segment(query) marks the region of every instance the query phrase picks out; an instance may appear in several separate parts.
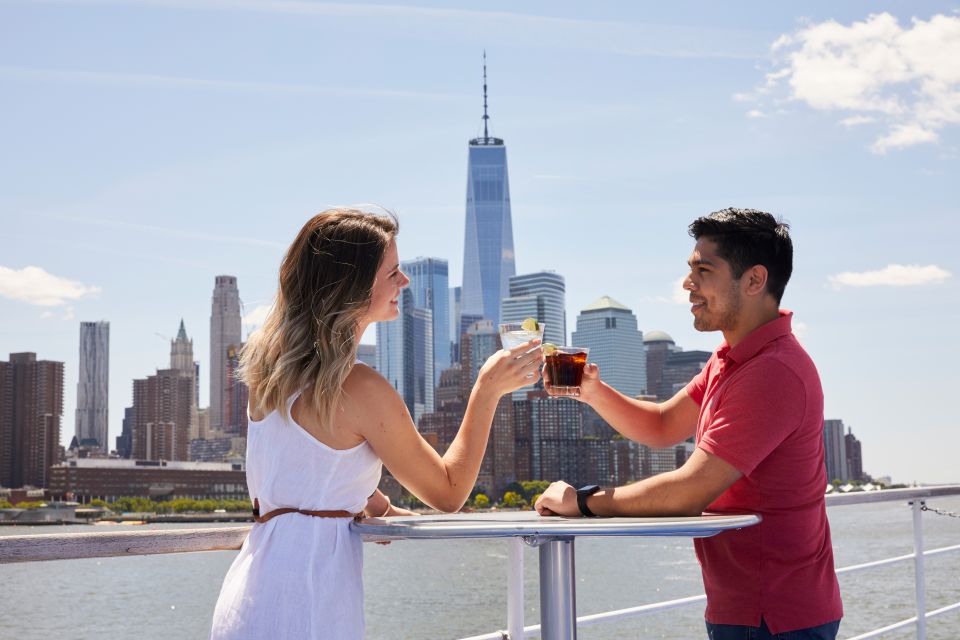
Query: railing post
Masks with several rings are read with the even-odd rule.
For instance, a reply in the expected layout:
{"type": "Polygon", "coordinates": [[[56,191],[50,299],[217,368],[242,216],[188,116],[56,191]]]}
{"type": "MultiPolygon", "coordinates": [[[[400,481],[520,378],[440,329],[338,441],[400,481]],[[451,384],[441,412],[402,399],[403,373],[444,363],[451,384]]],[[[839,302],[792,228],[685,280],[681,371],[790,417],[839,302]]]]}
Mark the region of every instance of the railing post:
{"type": "Polygon", "coordinates": [[[926,640],[926,618],[925,585],[923,551],[924,553],[922,526],[922,514],[925,501],[918,499],[910,502],[913,513],[914,555],[915,583],[917,619],[917,640],[926,640]]]}
{"type": "Polygon", "coordinates": [[[507,628],[509,640],[524,640],[524,586],[523,553],[524,541],[519,537],[510,537],[508,541],[507,609],[507,628]]]}

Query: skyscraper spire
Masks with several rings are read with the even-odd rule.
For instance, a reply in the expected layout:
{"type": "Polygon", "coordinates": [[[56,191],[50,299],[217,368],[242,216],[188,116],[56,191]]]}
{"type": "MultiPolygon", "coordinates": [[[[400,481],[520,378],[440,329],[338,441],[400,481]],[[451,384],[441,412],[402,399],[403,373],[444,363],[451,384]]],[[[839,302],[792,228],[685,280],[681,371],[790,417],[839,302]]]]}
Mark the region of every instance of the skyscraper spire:
{"type": "Polygon", "coordinates": [[[489,117],[487,111],[487,85],[486,62],[486,54],[484,49],[483,54],[483,101],[484,113],[483,117],[484,125],[484,139],[489,139],[488,128],[488,123],[489,117]]]}

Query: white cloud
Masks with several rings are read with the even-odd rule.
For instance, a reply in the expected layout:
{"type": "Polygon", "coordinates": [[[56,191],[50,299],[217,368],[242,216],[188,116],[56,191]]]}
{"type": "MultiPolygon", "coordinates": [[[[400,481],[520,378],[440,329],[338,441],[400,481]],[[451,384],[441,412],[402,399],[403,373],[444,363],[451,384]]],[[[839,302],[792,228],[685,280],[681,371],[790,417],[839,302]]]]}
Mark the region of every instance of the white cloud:
{"type": "Polygon", "coordinates": [[[765,118],[767,117],[765,113],[757,109],[754,109],[747,112],[746,116],[753,119],[760,118],[765,118]]]}
{"type": "Polygon", "coordinates": [[[928,266],[891,264],[879,270],[860,272],[845,272],[827,277],[830,284],[835,290],[845,287],[892,286],[915,286],[931,284],[939,284],[951,277],[951,273],[935,265],[928,266]]]}
{"type": "Polygon", "coordinates": [[[933,131],[924,128],[916,124],[908,124],[904,125],[899,125],[893,128],[890,133],[876,140],[870,149],[881,154],[892,148],[901,148],[927,142],[935,142],[938,138],[937,134],[933,131]]]}
{"type": "Polygon", "coordinates": [[[911,25],[903,28],[890,13],[870,14],[865,20],[846,25],[830,20],[805,26],[794,33],[782,35],[771,45],[776,67],[754,93],[764,99],[787,99],[804,103],[816,110],[842,112],[849,114],[839,122],[847,126],[877,122],[886,128],[870,148],[876,153],[938,140],[937,132],[947,126],[960,123],[960,16],[935,15],[928,20],[914,18],[911,25]]]}
{"type": "MultiPolygon", "coordinates": [[[[0,266],[0,296],[41,306],[58,306],[66,304],[70,300],[75,300],[87,295],[99,293],[101,289],[95,286],[87,286],[82,283],[50,274],[40,267],[30,266],[18,270],[0,266]]],[[[72,314],[72,308],[67,312],[72,314]]]]}
{"type": "Polygon", "coordinates": [[[856,115],[841,120],[839,124],[849,127],[858,126],[864,124],[868,124],[876,122],[876,118],[870,116],[856,115]]]}
{"type": "Polygon", "coordinates": [[[266,305],[259,305],[251,311],[243,316],[242,321],[243,324],[249,327],[253,327],[262,325],[273,305],[271,303],[266,305]]]}

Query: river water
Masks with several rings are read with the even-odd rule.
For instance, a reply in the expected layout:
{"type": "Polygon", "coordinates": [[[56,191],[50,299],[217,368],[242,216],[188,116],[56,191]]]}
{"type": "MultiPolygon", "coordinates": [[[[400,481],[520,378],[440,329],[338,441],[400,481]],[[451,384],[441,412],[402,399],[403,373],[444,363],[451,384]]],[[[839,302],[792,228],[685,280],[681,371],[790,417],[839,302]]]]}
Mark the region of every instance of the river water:
{"type": "MultiPolygon", "coordinates": [[[[140,640],[205,639],[220,583],[236,552],[205,552],[201,553],[28,563],[0,566],[0,639],[21,640],[132,638],[140,640]]],[[[366,544],[364,569],[368,639],[456,639],[506,628],[507,547],[503,540],[468,541],[400,541],[386,546],[366,544]]],[[[702,593],[702,583],[691,540],[680,538],[587,539],[576,542],[577,613],[584,615],[702,593]]],[[[837,567],[912,553],[912,512],[905,503],[894,502],[829,508],[837,567]]],[[[913,562],[840,576],[845,612],[839,638],[847,638],[914,615],[913,562]]],[[[675,610],[582,628],[577,635],[582,640],[650,638],[704,639],[703,603],[675,610]]],[[[926,559],[928,611],[960,601],[960,552],[926,559]]],[[[960,519],[923,513],[925,548],[960,544],[960,519]]],[[[536,549],[526,548],[524,555],[526,625],[538,623],[538,570],[536,549]]],[[[928,640],[957,640],[960,636],[959,609],[928,621],[928,640]]],[[[1,527],[0,535],[98,530],[90,525],[59,527],[1,527]]],[[[928,505],[960,513],[960,497],[928,499],[928,505]]],[[[890,638],[915,638],[913,629],[889,633],[890,638]]],[[[150,525],[157,528],[195,528],[203,525],[150,525]]],[[[111,531],[132,527],[114,525],[111,531]]]]}

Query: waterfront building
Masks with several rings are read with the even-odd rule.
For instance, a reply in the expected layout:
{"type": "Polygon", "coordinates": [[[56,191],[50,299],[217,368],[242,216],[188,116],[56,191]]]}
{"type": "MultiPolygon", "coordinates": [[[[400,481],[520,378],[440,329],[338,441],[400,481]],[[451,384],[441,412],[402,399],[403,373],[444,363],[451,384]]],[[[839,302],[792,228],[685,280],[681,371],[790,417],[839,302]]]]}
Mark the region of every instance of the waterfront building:
{"type": "Polygon", "coordinates": [[[199,386],[199,363],[194,360],[192,339],[187,336],[183,319],[181,320],[176,339],[171,340],[170,362],[169,369],[181,372],[180,375],[191,378],[193,387],[193,395],[190,421],[189,438],[197,437],[199,431],[198,424],[199,386]]]}
{"type": "Polygon", "coordinates": [[[501,300],[509,296],[509,278],[515,274],[515,264],[506,151],[503,139],[490,136],[488,127],[486,65],[484,57],[484,99],[483,136],[469,140],[468,157],[464,257],[461,302],[461,313],[479,316],[497,323],[501,316],[500,310],[501,300]]]}
{"type": "Polygon", "coordinates": [[[532,317],[545,324],[543,341],[561,345],[566,344],[565,283],[564,277],[552,271],[542,271],[514,276],[509,278],[509,297],[502,300],[501,323],[521,322],[528,317],[532,317]]]}
{"type": "Polygon", "coordinates": [[[660,388],[655,392],[660,402],[669,399],[688,384],[694,377],[700,373],[712,355],[711,352],[699,350],[684,351],[679,349],[668,354],[663,368],[660,388]]]}
{"type": "Polygon", "coordinates": [[[611,454],[611,479],[610,484],[614,486],[621,486],[633,482],[642,477],[640,449],[641,445],[637,442],[617,436],[610,440],[611,454]]]}
{"type": "Polygon", "coordinates": [[[590,348],[589,360],[599,366],[602,378],[606,383],[625,395],[632,397],[646,393],[647,385],[646,353],[644,349],[643,334],[638,328],[636,317],[630,309],[608,296],[604,296],[582,310],[577,318],[577,328],[572,335],[572,345],[590,348]]]}
{"type": "Polygon", "coordinates": [[[132,455],[132,434],[134,418],[134,411],[133,407],[126,407],[124,410],[124,416],[122,420],[122,430],[120,435],[116,437],[116,453],[120,458],[129,459],[132,455]]]}
{"type": "Polygon", "coordinates": [[[189,442],[189,460],[195,462],[226,462],[232,459],[245,460],[246,437],[226,436],[209,439],[194,439],[189,442]]]}
{"type": "Polygon", "coordinates": [[[376,345],[366,344],[362,343],[358,345],[357,357],[361,362],[370,367],[376,370],[376,364],[377,352],[376,345]]]}
{"type": "Polygon", "coordinates": [[[224,422],[225,407],[228,402],[227,391],[229,385],[227,357],[229,347],[239,348],[242,338],[241,305],[236,277],[227,275],[216,276],[212,299],[210,335],[210,398],[209,415],[210,427],[215,430],[219,430],[226,426],[224,422]]]}
{"type": "Polygon", "coordinates": [[[434,348],[432,313],[429,309],[420,308],[415,305],[413,292],[408,288],[401,291],[399,300],[400,314],[397,319],[387,322],[380,322],[376,324],[377,346],[377,369],[394,387],[404,401],[415,423],[419,423],[420,415],[434,411],[434,348]]]}
{"type": "Polygon", "coordinates": [[[657,401],[664,401],[671,396],[662,397],[661,393],[664,388],[663,381],[663,372],[668,356],[672,353],[681,350],[675,346],[674,340],[666,332],[655,330],[645,333],[643,338],[646,360],[647,393],[654,395],[657,401]]]}
{"type": "Polygon", "coordinates": [[[83,446],[97,448],[104,454],[109,453],[108,426],[109,355],[109,322],[105,321],[80,322],[79,373],[77,388],[75,433],[77,441],[83,446]]]}
{"type": "Polygon", "coordinates": [[[449,300],[448,304],[449,312],[449,318],[450,358],[452,363],[458,363],[460,359],[459,349],[461,330],[461,286],[449,288],[449,300]]]}
{"type": "Polygon", "coordinates": [[[863,482],[869,480],[863,470],[862,453],[861,442],[852,434],[852,428],[848,427],[847,433],[845,437],[845,448],[848,476],[849,480],[859,481],[863,482]]]}
{"type": "Polygon", "coordinates": [[[60,436],[63,407],[63,381],[64,363],[44,360],[38,361],[34,352],[10,353],[9,361],[0,361],[0,486],[15,488],[26,486],[48,487],[48,468],[59,461],[61,456],[60,436]]]}
{"type": "Polygon", "coordinates": [[[194,382],[193,377],[175,369],[161,369],[154,375],[133,381],[133,423],[131,433],[132,457],[141,460],[160,460],[183,461],[188,460],[188,447],[191,423],[194,413],[194,382]]]}
{"type": "Polygon", "coordinates": [[[579,401],[562,398],[550,398],[543,389],[528,392],[526,402],[530,405],[526,416],[529,422],[530,470],[533,479],[554,479],[579,478],[577,444],[582,437],[582,413],[579,401]]]}
{"type": "Polygon", "coordinates": [[[434,378],[431,384],[435,387],[439,382],[441,372],[450,366],[450,317],[448,277],[448,264],[446,260],[429,257],[419,257],[413,260],[402,262],[401,268],[411,281],[407,288],[413,295],[413,302],[416,307],[430,310],[432,319],[433,351],[433,372],[434,378]]]}
{"type": "Polygon", "coordinates": [[[845,433],[844,425],[842,419],[824,419],[824,456],[828,482],[835,480],[845,482],[851,479],[848,472],[845,433]]]}
{"type": "Polygon", "coordinates": [[[157,500],[168,500],[177,498],[240,500],[249,498],[246,482],[246,474],[242,463],[223,463],[156,460],[76,459],[50,467],[50,492],[53,499],[63,500],[69,495],[79,503],[88,503],[95,498],[111,502],[121,497],[142,497],[157,500]]]}
{"type": "Polygon", "coordinates": [[[236,437],[247,438],[248,416],[247,409],[249,397],[249,391],[247,386],[241,379],[238,374],[240,362],[240,355],[243,344],[236,346],[232,345],[228,346],[226,362],[227,386],[225,390],[225,399],[223,419],[223,425],[220,431],[227,437],[236,437]]]}

